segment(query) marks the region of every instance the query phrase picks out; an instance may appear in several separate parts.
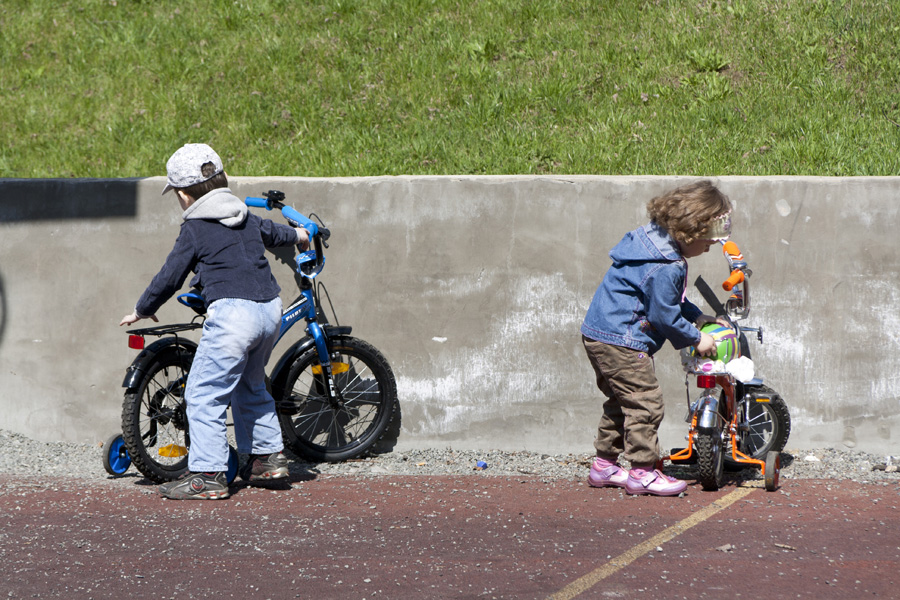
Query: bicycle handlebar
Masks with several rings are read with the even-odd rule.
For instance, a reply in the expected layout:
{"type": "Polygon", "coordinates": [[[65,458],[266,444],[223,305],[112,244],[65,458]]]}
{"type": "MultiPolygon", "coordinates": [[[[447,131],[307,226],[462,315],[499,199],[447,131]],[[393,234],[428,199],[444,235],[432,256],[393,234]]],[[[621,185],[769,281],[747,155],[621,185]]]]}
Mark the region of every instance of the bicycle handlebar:
{"type": "Polygon", "coordinates": [[[320,228],[318,224],[306,217],[290,206],[284,205],[280,200],[271,198],[247,197],[244,202],[251,207],[264,208],[267,210],[280,209],[281,213],[290,223],[305,229],[310,233],[310,237],[314,237],[319,234],[321,229],[322,236],[326,239],[330,236],[330,232],[325,228],[320,228]]]}
{"type": "Polygon", "coordinates": [[[730,291],[737,285],[745,281],[744,272],[740,270],[734,270],[727,279],[723,282],[722,286],[725,291],[730,291]]]}
{"type": "Polygon", "coordinates": [[[749,278],[752,274],[737,244],[732,241],[723,242],[723,253],[731,270],[729,276],[722,284],[723,289],[730,292],[737,286],[743,284],[743,288],[733,294],[726,304],[728,314],[734,319],[742,319],[748,315],[750,308],[750,299],[749,278]]]}
{"type": "Polygon", "coordinates": [[[732,241],[728,241],[723,244],[723,254],[724,252],[731,263],[734,260],[743,260],[743,257],[736,243],[732,241]]]}
{"type": "Polygon", "coordinates": [[[245,202],[250,207],[264,208],[268,210],[279,209],[288,223],[295,227],[302,227],[308,231],[314,249],[305,249],[298,245],[300,252],[295,258],[297,265],[297,272],[310,280],[315,277],[321,272],[324,265],[323,247],[328,248],[327,240],[330,236],[330,230],[316,223],[300,213],[292,207],[286,205],[282,202],[285,197],[284,193],[276,190],[270,190],[261,197],[246,197],[245,202]]]}
{"type": "Polygon", "coordinates": [[[246,204],[251,207],[262,208],[269,210],[272,208],[268,205],[268,200],[264,198],[252,197],[248,196],[245,200],[246,204]]]}
{"type": "Polygon", "coordinates": [[[743,256],[736,243],[732,241],[723,242],[723,253],[732,270],[728,278],[722,284],[724,291],[731,291],[735,286],[744,282],[745,278],[746,263],[743,260],[743,256]]]}

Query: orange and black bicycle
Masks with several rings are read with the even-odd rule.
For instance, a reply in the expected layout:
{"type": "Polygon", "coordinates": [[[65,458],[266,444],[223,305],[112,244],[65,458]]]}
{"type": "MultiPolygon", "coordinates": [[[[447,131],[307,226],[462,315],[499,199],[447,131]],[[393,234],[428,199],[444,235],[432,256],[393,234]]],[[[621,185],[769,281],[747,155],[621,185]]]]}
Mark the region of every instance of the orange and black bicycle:
{"type": "Polygon", "coordinates": [[[699,482],[704,490],[718,490],[724,483],[726,470],[737,471],[749,467],[758,467],[763,475],[766,491],[778,489],[781,466],[781,453],[790,435],[791,421],[787,405],[778,393],[763,384],[763,380],[756,375],[750,355],[747,333],[755,333],[758,341],[763,342],[763,328],[741,327],[740,322],[748,316],[750,309],[750,292],[749,279],[752,274],[737,245],[730,241],[723,243],[723,252],[731,272],[721,287],[732,294],[723,305],[701,278],[696,285],[708,303],[730,324],[730,328],[714,325],[709,329],[717,343],[717,357],[699,357],[691,348],[681,351],[686,374],[685,383],[688,390],[688,412],[686,420],[690,425],[686,448],[673,449],[666,459],[675,464],[696,463],[699,482]],[[694,376],[701,392],[698,398],[691,399],[689,381],[694,376]]]}

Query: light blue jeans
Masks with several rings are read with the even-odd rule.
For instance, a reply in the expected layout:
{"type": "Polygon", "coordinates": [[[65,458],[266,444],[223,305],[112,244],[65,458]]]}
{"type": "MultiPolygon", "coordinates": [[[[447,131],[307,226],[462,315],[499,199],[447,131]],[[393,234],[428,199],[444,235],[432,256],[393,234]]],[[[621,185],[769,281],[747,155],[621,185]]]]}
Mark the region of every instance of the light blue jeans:
{"type": "Polygon", "coordinates": [[[283,444],[274,401],[265,384],[265,369],[278,335],[282,310],[280,297],[265,303],[241,299],[223,298],[213,302],[209,307],[200,342],[189,373],[186,391],[186,400],[190,439],[188,469],[194,472],[227,471],[228,447],[226,427],[226,409],[231,405],[236,442],[240,453],[267,454],[282,451],[283,444]]]}

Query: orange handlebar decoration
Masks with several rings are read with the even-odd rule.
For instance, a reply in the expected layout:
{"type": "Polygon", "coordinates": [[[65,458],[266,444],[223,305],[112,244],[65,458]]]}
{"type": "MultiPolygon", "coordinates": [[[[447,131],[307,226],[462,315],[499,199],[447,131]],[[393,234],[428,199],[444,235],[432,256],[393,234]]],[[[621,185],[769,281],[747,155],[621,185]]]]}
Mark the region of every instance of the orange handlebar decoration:
{"type": "Polygon", "coordinates": [[[737,260],[743,260],[742,254],[737,245],[737,244],[732,241],[727,241],[723,246],[723,253],[724,253],[737,260]]]}
{"type": "Polygon", "coordinates": [[[723,282],[722,286],[725,291],[730,291],[737,285],[744,281],[744,273],[739,270],[734,270],[728,278],[723,282]]]}

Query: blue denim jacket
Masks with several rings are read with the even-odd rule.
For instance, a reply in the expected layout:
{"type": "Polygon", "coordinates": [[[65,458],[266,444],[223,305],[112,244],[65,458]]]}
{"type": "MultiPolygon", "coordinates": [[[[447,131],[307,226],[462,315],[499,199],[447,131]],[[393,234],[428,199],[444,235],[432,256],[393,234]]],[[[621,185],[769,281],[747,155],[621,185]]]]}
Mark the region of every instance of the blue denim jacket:
{"type": "Polygon", "coordinates": [[[700,343],[700,332],[692,323],[703,313],[685,297],[687,282],[687,262],[681,255],[678,245],[665,229],[652,222],[626,234],[610,253],[613,263],[596,291],[581,327],[581,333],[591,339],[613,345],[626,347],[654,354],[668,339],[676,349],[700,343]]]}

